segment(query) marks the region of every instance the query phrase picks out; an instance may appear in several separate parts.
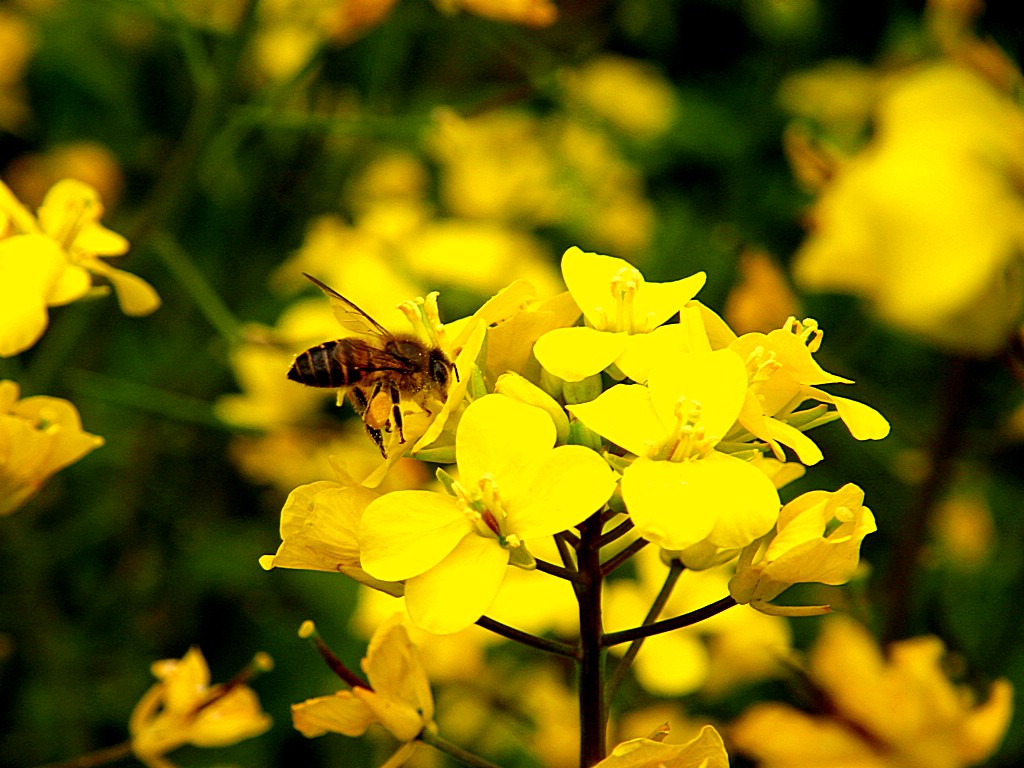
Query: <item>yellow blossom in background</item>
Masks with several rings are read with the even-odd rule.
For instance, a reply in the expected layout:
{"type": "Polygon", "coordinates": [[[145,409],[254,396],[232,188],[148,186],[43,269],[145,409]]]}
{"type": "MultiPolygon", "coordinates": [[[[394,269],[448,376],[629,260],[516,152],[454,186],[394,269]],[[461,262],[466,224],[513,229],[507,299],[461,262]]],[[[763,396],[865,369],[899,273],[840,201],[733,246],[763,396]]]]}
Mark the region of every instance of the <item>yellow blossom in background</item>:
{"type": "Polygon", "coordinates": [[[622,743],[613,748],[610,755],[595,766],[595,768],[728,768],[729,762],[721,736],[712,726],[705,726],[695,738],[684,744],[666,744],[661,741],[668,732],[667,726],[663,726],[650,738],[633,739],[622,743]]]}
{"type": "Polygon", "coordinates": [[[616,478],[600,456],[581,445],[554,446],[556,428],[545,411],[501,395],[488,395],[473,402],[462,416],[455,441],[460,480],[453,482],[453,495],[421,491],[395,491],[370,503],[360,520],[359,541],[363,568],[374,577],[388,581],[406,581],[405,599],[412,620],[420,627],[439,634],[453,633],[475,622],[489,607],[500,590],[509,563],[529,564],[532,559],[524,544],[536,537],[548,537],[579,523],[602,506],[613,490],[616,478]]]}
{"type": "Polygon", "coordinates": [[[549,0],[434,0],[436,6],[444,12],[451,13],[461,9],[486,18],[523,25],[529,27],[548,27],[558,19],[557,7],[549,0]]]}
{"type": "Polygon", "coordinates": [[[434,722],[434,703],[429,681],[421,663],[418,652],[401,622],[402,616],[397,614],[376,629],[361,665],[367,677],[368,687],[358,686],[329,695],[311,699],[292,706],[293,726],[306,737],[313,738],[331,732],[353,737],[361,736],[372,723],[380,723],[404,745],[388,761],[386,766],[400,766],[412,753],[417,738],[424,730],[437,731],[434,722]]]}
{"type": "Polygon", "coordinates": [[[1018,181],[1024,174],[1024,112],[1017,103],[968,69],[943,62],[895,77],[875,110],[875,135],[866,148],[847,162],[823,192],[812,212],[813,229],[798,254],[794,267],[796,279],[806,288],[856,293],[870,302],[881,318],[946,349],[983,357],[998,352],[1020,320],[1024,290],[1024,202],[1018,181]]]}
{"type": "Polygon", "coordinates": [[[63,399],[43,396],[34,396],[19,400],[19,387],[14,381],[4,380],[0,382],[0,516],[11,513],[34,495],[52,474],[77,461],[104,443],[103,438],[83,431],[79,415],[73,404],[63,399]]]}
{"type": "Polygon", "coordinates": [[[741,334],[748,332],[760,332],[767,333],[782,326],[788,318],[798,315],[798,302],[780,265],[767,253],[763,251],[748,249],[741,254],[738,264],[739,280],[732,288],[726,300],[723,315],[732,329],[741,334]]]}
{"type": "Polygon", "coordinates": [[[666,355],[651,368],[649,385],[617,384],[591,402],[567,406],[570,412],[592,430],[637,456],[624,470],[622,481],[622,497],[639,534],[650,541],[668,550],[681,550],[705,540],[725,550],[745,546],[766,532],[776,521],[780,505],[777,492],[770,479],[752,464],[714,448],[734,424],[746,395],[747,377],[741,358],[729,349],[709,352],[666,355]]]}
{"type": "Polygon", "coordinates": [[[562,75],[563,86],[572,98],[617,128],[630,135],[641,138],[655,137],[667,131],[675,117],[676,97],[671,84],[647,62],[614,55],[602,55],[592,59],[575,69],[565,71],[562,75]]]}
{"type": "Polygon", "coordinates": [[[848,484],[834,492],[814,491],[803,494],[784,506],[780,512],[775,534],[766,541],[756,542],[745,549],[740,557],[736,574],[729,585],[730,593],[738,603],[748,604],[764,612],[799,615],[808,609],[773,606],[769,603],[794,583],[815,582],[830,585],[844,584],[855,574],[860,561],[860,548],[863,538],[876,530],[875,520],[869,509],[863,506],[863,490],[852,484],[848,484]]]}
{"type": "MultiPolygon", "coordinates": [[[[132,751],[138,759],[151,768],[173,768],[173,764],[164,757],[167,753],[187,744],[200,747],[227,746],[263,733],[271,727],[271,719],[261,710],[257,695],[247,686],[233,682],[211,686],[209,668],[200,650],[193,646],[181,660],[169,659],[153,663],[152,672],[159,681],[146,692],[133,711],[129,723],[132,751]]],[[[257,669],[269,669],[269,657],[262,653],[253,661],[257,669]]]]}
{"type": "Polygon", "coordinates": [[[809,659],[808,675],[826,703],[826,712],[812,715],[780,703],[755,704],[733,724],[728,733],[739,751],[754,757],[763,768],[919,768],[964,768],[983,762],[996,750],[1009,723],[1014,692],[1008,680],[994,681],[984,701],[978,701],[967,688],[954,685],[947,677],[943,665],[944,647],[936,637],[919,637],[893,643],[885,656],[865,629],[848,618],[837,617],[827,621],[809,659]]]}
{"type": "Polygon", "coordinates": [[[76,179],[93,188],[106,207],[113,209],[120,199],[125,183],[124,172],[116,156],[108,147],[92,141],[82,140],[55,145],[44,152],[23,154],[14,159],[4,170],[5,180],[16,197],[29,207],[40,206],[48,190],[61,180],[67,178],[76,179]]]}
{"type": "Polygon", "coordinates": [[[24,73],[37,45],[34,31],[28,21],[22,15],[4,6],[0,11],[0,127],[8,131],[20,131],[30,115],[22,80],[24,73]]]}
{"type": "Polygon", "coordinates": [[[622,373],[639,382],[646,382],[651,361],[666,351],[679,352],[690,350],[688,339],[689,327],[684,323],[662,325],[672,316],[678,314],[704,284],[706,276],[703,272],[669,283],[650,283],[645,281],[641,272],[624,260],[614,257],[585,252],[574,246],[563,254],[561,265],[566,286],[587,322],[587,326],[555,329],[541,336],[533,347],[536,358],[547,371],[567,381],[576,382],[598,373],[614,364],[622,373]]]}
{"type": "Polygon", "coordinates": [[[159,306],[160,300],[153,288],[140,278],[110,266],[99,257],[122,256],[128,249],[127,240],[98,223],[104,209],[94,190],[82,182],[67,178],[50,189],[35,217],[17,200],[6,185],[0,183],[0,341],[0,357],[18,354],[34,344],[45,330],[48,320],[47,307],[69,303],[85,296],[92,287],[93,274],[105,278],[113,286],[123,313],[136,316],[148,314],[159,306]]]}

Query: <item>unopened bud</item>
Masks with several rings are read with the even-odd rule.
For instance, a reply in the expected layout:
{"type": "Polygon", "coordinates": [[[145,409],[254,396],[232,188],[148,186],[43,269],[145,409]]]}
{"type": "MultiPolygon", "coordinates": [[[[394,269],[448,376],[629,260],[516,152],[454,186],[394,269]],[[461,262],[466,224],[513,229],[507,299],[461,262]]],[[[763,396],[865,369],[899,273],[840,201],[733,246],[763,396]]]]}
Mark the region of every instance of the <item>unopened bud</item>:
{"type": "Polygon", "coordinates": [[[567,381],[563,383],[562,394],[567,405],[590,402],[594,400],[601,394],[603,386],[600,374],[594,374],[576,382],[569,382],[567,381]]]}

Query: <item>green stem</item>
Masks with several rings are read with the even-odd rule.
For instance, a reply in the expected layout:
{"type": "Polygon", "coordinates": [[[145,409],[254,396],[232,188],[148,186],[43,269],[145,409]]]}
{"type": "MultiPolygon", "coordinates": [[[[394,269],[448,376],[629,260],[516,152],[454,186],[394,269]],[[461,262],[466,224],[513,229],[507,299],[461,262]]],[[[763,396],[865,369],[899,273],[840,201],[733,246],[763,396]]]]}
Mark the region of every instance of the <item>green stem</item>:
{"type": "Polygon", "coordinates": [[[648,637],[695,624],[705,620],[738,604],[730,595],[713,603],[682,615],[643,626],[606,634],[602,640],[605,647],[648,637]]]}
{"type": "Polygon", "coordinates": [[[581,525],[581,546],[579,550],[579,577],[577,595],[579,607],[580,644],[577,664],[579,675],[580,739],[581,768],[589,768],[605,758],[607,712],[604,695],[605,655],[601,600],[603,581],[599,544],[603,527],[599,513],[595,513],[581,525]]]}
{"type": "Polygon", "coordinates": [[[475,768],[500,768],[499,766],[466,750],[436,734],[432,734],[424,730],[419,737],[422,742],[428,744],[452,757],[465,765],[475,768]]]}
{"type": "MultiPolygon", "coordinates": [[[[643,622],[643,626],[648,626],[654,623],[664,608],[677,582],[685,567],[679,560],[673,559],[668,573],[662,586],[643,622]]],[[[606,688],[606,704],[610,706],[617,691],[640,649],[645,638],[640,637],[633,640],[617,666],[606,688]]]]}
{"type": "Polygon", "coordinates": [[[132,753],[131,742],[127,741],[120,744],[100,749],[65,761],[49,763],[38,768],[92,768],[128,758],[132,753]]]}
{"type": "Polygon", "coordinates": [[[478,625],[505,638],[532,648],[573,659],[577,657],[577,650],[575,646],[541,637],[528,633],[497,621],[486,616],[482,616],[476,623],[478,625]]]}
{"type": "Polygon", "coordinates": [[[168,270],[183,288],[209,323],[231,347],[237,345],[241,337],[241,325],[218,293],[214,290],[188,254],[171,236],[162,232],[152,237],[151,246],[168,270]]]}

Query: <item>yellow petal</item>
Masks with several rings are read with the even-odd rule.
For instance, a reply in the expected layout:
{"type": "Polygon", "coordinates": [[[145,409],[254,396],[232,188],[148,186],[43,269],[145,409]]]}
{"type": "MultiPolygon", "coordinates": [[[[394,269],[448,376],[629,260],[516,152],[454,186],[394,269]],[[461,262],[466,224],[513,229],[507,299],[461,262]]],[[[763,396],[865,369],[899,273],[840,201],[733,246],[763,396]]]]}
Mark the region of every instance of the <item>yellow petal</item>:
{"type": "Polygon", "coordinates": [[[595,452],[582,446],[564,445],[549,452],[543,461],[537,463],[528,480],[520,485],[517,496],[507,499],[507,529],[525,540],[559,533],[581,522],[600,508],[609,498],[616,485],[616,476],[606,462],[595,452]]]}
{"type": "Polygon", "coordinates": [[[720,502],[718,489],[704,482],[704,474],[696,468],[698,462],[680,462],[655,461],[640,457],[624,471],[622,482],[622,492],[629,514],[641,536],[665,549],[680,550],[705,539],[714,527],[720,502]]]}
{"type": "Polygon", "coordinates": [[[649,385],[652,403],[663,424],[676,424],[681,416],[678,412],[681,399],[700,404],[699,422],[708,438],[717,441],[727,433],[738,417],[747,392],[747,375],[742,359],[731,348],[712,352],[694,353],[664,356],[651,370],[649,385]]]}
{"type": "Polygon", "coordinates": [[[885,417],[873,408],[863,403],[853,400],[829,394],[829,402],[835,405],[840,417],[855,438],[859,440],[875,440],[884,438],[889,434],[890,426],[885,417]]]}
{"type": "Polygon", "coordinates": [[[488,610],[499,590],[508,566],[508,550],[501,547],[495,539],[470,534],[464,538],[446,558],[428,571],[408,580],[406,587],[406,605],[411,619],[418,627],[434,634],[450,634],[470,626],[488,610]]]}
{"type": "Polygon", "coordinates": [[[309,739],[331,732],[353,737],[361,736],[375,719],[365,704],[354,696],[351,691],[341,691],[333,695],[314,698],[291,706],[294,727],[309,739]]]}
{"type": "Polygon", "coordinates": [[[113,285],[121,310],[129,316],[143,316],[151,313],[157,309],[161,303],[160,297],[152,287],[144,280],[130,273],[112,267],[97,259],[91,259],[85,262],[88,270],[104,277],[113,285]]]}
{"type": "Polygon", "coordinates": [[[590,402],[566,406],[568,410],[587,427],[612,442],[639,456],[644,456],[661,447],[668,438],[668,430],[654,408],[648,388],[640,385],[618,384],[603,392],[597,399],[590,402]]]}
{"type": "Polygon", "coordinates": [[[19,235],[0,241],[0,356],[9,356],[17,354],[32,346],[44,332],[48,321],[47,298],[52,288],[58,281],[67,263],[62,251],[51,239],[40,235],[19,235]]]}
{"type": "Polygon", "coordinates": [[[538,339],[533,348],[534,354],[542,366],[553,375],[570,382],[575,382],[602,371],[614,362],[625,350],[629,338],[626,333],[609,333],[589,328],[576,327],[555,329],[546,333],[538,339]]]}
{"type": "Polygon", "coordinates": [[[474,401],[466,410],[461,419],[456,437],[456,450],[460,474],[464,483],[471,486],[486,476],[493,477],[499,483],[499,489],[504,489],[506,483],[513,485],[519,482],[523,471],[552,449],[556,438],[556,428],[551,418],[544,410],[515,400],[505,395],[491,394],[474,401]]]}
{"type": "Polygon", "coordinates": [[[387,581],[398,581],[427,571],[448,555],[463,537],[471,534],[471,528],[464,514],[453,497],[426,491],[397,491],[383,495],[368,505],[361,519],[358,536],[363,568],[374,577],[387,581]]]}

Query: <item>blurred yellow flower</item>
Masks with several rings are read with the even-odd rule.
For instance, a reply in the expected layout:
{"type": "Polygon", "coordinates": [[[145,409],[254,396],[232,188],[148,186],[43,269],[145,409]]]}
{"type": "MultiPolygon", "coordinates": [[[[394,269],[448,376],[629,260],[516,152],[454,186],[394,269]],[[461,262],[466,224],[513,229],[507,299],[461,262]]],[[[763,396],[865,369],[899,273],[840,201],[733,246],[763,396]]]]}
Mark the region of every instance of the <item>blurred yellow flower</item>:
{"type": "Polygon", "coordinates": [[[769,602],[795,583],[815,582],[830,585],[844,584],[853,576],[859,564],[861,542],[866,535],[876,530],[875,520],[869,509],[863,506],[863,491],[855,485],[848,484],[834,492],[814,491],[803,494],[784,506],[780,513],[774,536],[752,544],[741,553],[736,574],[729,585],[730,593],[737,602],[771,614],[790,615],[804,615],[808,608],[772,606],[769,602]]]}
{"type": "Polygon", "coordinates": [[[561,264],[564,281],[587,323],[586,327],[560,328],[549,331],[539,338],[534,346],[534,354],[544,368],[556,376],[570,382],[580,381],[615,364],[621,372],[635,381],[646,382],[651,361],[667,352],[681,352],[689,349],[686,336],[689,329],[685,323],[662,325],[672,316],[678,314],[703,286],[707,276],[703,272],[669,283],[648,283],[636,268],[620,258],[584,252],[574,245],[564,253],[561,264]]]}
{"type": "Polygon", "coordinates": [[[1012,710],[1013,688],[1007,679],[1001,679],[992,684],[986,701],[979,703],[967,688],[952,684],[943,669],[944,645],[936,637],[920,637],[894,643],[885,656],[865,629],[847,618],[836,617],[827,621],[810,657],[808,673],[824,703],[822,714],[810,714],[779,703],[754,704],[730,729],[729,734],[738,750],[755,758],[761,768],[836,768],[963,768],[981,763],[995,751],[1007,728],[1012,710]]]}
{"type": "MultiPolygon", "coordinates": [[[[173,768],[173,764],[164,757],[167,753],[187,744],[202,747],[227,746],[261,734],[271,727],[271,719],[262,711],[256,694],[247,686],[236,681],[210,686],[209,668],[200,650],[193,646],[181,660],[169,659],[152,664],[152,672],[159,681],[146,692],[133,711],[129,722],[132,750],[138,759],[151,768],[173,768]]],[[[253,666],[256,671],[270,668],[269,657],[262,653],[254,659],[253,666]]]]}
{"type": "Polygon", "coordinates": [[[67,304],[83,297],[92,287],[92,275],[103,277],[113,286],[122,310],[129,315],[145,315],[158,308],[160,300],[153,288],[140,278],[110,266],[99,258],[121,255],[128,251],[128,243],[123,237],[103,227],[99,222],[103,207],[95,191],[83,182],[65,178],[49,190],[35,218],[17,199],[7,186],[0,182],[0,263],[0,356],[10,356],[25,350],[37,341],[47,327],[47,306],[67,304]]]}
{"type": "Polygon", "coordinates": [[[433,0],[441,11],[452,13],[461,9],[483,17],[530,27],[546,27],[554,23],[558,17],[557,7],[549,0],[433,0]]]}
{"type": "Polygon", "coordinates": [[[1000,349],[1021,318],[1024,287],[1024,202],[1019,181],[1024,175],[1024,113],[1018,103],[966,68],[942,62],[897,77],[876,108],[874,138],[864,150],[843,165],[812,210],[813,230],[797,255],[794,268],[797,280],[809,289],[849,291],[868,299],[883,319],[948,350],[987,357],[1000,349]]]}
{"type": "Polygon", "coordinates": [[[681,550],[703,541],[724,549],[743,547],[765,533],[776,521],[781,502],[770,478],[747,461],[714,449],[724,435],[733,427],[747,392],[747,374],[740,356],[728,349],[711,352],[667,354],[651,368],[649,386],[617,384],[591,402],[567,406],[570,412],[592,430],[637,456],[623,471],[622,496],[639,535],[668,550],[681,550]]]}
{"type": "Polygon", "coordinates": [[[14,381],[4,380],[0,382],[0,516],[11,513],[35,494],[52,474],[77,461],[104,443],[103,438],[83,431],[79,415],[73,404],[63,399],[41,396],[19,399],[19,387],[14,381]]]}
{"type": "Polygon", "coordinates": [[[361,665],[367,677],[368,687],[358,685],[331,695],[313,698],[292,706],[293,726],[306,737],[313,738],[331,732],[353,737],[361,736],[372,723],[380,723],[404,745],[385,764],[393,768],[405,762],[412,753],[416,740],[424,730],[435,732],[433,695],[417,650],[401,622],[403,616],[396,614],[377,628],[361,665]]]}
{"type": "Polygon", "coordinates": [[[571,97],[618,129],[637,137],[655,137],[668,130],[675,115],[676,99],[671,85],[650,63],[615,55],[597,56],[576,69],[564,71],[562,78],[563,84],[571,97]]]}
{"type": "Polygon", "coordinates": [[[486,612],[500,590],[508,566],[516,563],[528,568],[534,563],[526,545],[530,539],[550,536],[578,524],[604,504],[614,490],[615,476],[602,458],[587,448],[573,445],[554,447],[556,429],[545,411],[496,394],[476,399],[462,415],[455,441],[460,480],[451,482],[453,495],[421,491],[395,491],[370,502],[362,517],[359,532],[362,567],[379,580],[406,582],[405,598],[410,616],[417,626],[440,635],[466,628],[486,612]]]}
{"type": "Polygon", "coordinates": [[[712,726],[708,725],[692,740],[684,744],[666,744],[662,741],[668,730],[667,725],[654,734],[657,738],[647,738],[633,739],[617,745],[608,757],[601,761],[595,768],[728,768],[729,762],[721,736],[712,726]]]}

